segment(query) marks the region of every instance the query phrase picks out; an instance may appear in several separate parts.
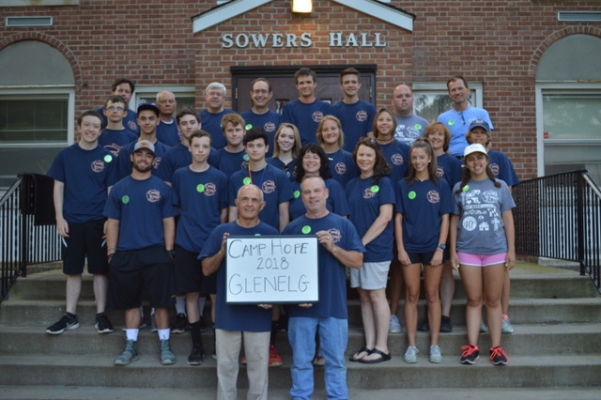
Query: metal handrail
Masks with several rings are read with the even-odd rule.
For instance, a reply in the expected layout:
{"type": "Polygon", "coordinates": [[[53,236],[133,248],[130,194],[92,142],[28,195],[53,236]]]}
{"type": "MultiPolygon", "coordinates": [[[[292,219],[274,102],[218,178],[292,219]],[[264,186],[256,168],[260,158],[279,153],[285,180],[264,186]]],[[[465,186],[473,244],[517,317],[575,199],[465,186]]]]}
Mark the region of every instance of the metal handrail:
{"type": "Polygon", "coordinates": [[[51,204],[52,198],[50,193],[40,191],[41,186],[38,181],[47,178],[33,174],[21,174],[0,200],[0,302],[5,299],[11,287],[19,276],[26,277],[28,265],[57,261],[61,259],[60,239],[57,234],[55,227],[47,216],[43,222],[40,217],[38,204],[43,203],[51,204]]]}
{"type": "Polygon", "coordinates": [[[517,206],[513,213],[516,227],[516,249],[519,254],[565,260],[579,263],[581,275],[588,275],[601,294],[601,192],[585,169],[527,180],[514,187],[513,193],[517,206]]]}

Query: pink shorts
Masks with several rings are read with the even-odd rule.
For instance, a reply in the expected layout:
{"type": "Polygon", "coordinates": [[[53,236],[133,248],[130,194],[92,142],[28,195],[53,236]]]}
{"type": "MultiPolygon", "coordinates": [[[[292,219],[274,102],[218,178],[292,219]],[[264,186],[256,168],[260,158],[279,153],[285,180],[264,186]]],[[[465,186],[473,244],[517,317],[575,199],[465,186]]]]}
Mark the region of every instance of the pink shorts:
{"type": "Polygon", "coordinates": [[[490,255],[484,254],[475,254],[459,252],[457,253],[459,264],[461,265],[482,267],[499,264],[504,264],[506,261],[506,253],[502,253],[490,255]]]}

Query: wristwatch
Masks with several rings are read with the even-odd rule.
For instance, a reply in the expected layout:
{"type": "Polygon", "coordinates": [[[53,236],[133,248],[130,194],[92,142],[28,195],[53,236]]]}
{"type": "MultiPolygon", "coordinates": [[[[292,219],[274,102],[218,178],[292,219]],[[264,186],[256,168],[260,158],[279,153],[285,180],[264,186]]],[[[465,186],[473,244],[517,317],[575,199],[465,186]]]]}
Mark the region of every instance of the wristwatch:
{"type": "Polygon", "coordinates": [[[446,245],[444,244],[438,244],[437,247],[443,250],[447,249],[446,248],[446,245]]]}

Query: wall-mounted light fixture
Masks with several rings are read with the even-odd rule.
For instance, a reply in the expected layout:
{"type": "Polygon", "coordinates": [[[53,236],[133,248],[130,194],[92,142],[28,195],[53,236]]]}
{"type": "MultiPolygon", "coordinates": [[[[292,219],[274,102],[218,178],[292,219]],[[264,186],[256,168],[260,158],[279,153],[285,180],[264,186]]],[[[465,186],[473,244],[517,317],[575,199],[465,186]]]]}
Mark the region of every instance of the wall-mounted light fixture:
{"type": "Polygon", "coordinates": [[[312,11],[312,0],[292,0],[292,12],[295,13],[311,13],[312,11]]]}

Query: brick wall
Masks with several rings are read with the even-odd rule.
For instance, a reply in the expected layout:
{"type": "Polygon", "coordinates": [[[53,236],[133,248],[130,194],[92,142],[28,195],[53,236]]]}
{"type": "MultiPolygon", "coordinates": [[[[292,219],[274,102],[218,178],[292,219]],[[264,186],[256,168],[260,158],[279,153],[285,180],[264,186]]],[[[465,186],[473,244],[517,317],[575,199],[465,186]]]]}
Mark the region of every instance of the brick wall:
{"type": "Polygon", "coordinates": [[[235,65],[280,65],[377,63],[377,101],[380,106],[389,104],[392,88],[400,82],[444,82],[450,75],[463,74],[469,81],[480,82],[484,85],[484,106],[490,113],[496,128],[494,135],[495,147],[509,154],[521,178],[536,176],[535,72],[538,59],[552,42],[570,33],[588,33],[601,36],[601,23],[558,23],[556,16],[558,10],[598,10],[598,2],[541,3],[519,0],[500,2],[474,0],[466,1],[392,1],[394,5],[416,15],[413,34],[328,0],[317,0],[310,17],[291,15],[289,0],[276,0],[250,12],[194,35],[190,18],[214,6],[217,2],[187,0],[124,2],[101,0],[85,0],[78,6],[1,8],[3,16],[49,15],[54,17],[54,26],[35,28],[8,28],[0,25],[0,49],[16,41],[30,39],[42,40],[58,48],[72,64],[76,79],[76,111],[97,107],[108,94],[110,82],[117,76],[126,76],[141,84],[164,85],[194,85],[197,89],[197,107],[202,108],[202,90],[209,81],[218,80],[230,85],[229,67],[235,65]],[[220,38],[223,33],[312,33],[313,46],[308,48],[222,48],[220,38]],[[378,33],[385,32],[386,48],[332,48],[328,46],[329,31],[378,33]]]}

